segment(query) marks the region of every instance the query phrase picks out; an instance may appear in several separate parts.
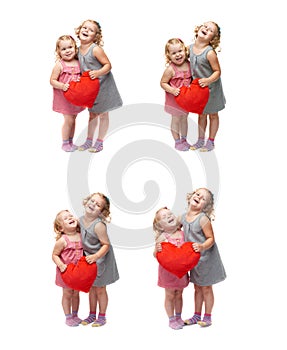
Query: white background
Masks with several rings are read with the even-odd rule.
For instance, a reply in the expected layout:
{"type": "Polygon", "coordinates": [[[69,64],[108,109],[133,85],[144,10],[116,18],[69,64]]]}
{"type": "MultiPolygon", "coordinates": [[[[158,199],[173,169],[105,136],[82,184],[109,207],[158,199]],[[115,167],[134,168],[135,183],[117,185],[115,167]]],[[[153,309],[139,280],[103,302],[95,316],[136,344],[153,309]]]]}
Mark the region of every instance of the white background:
{"type": "MultiPolygon", "coordinates": [[[[286,244],[284,220],[286,209],[286,172],[285,111],[286,87],[285,50],[286,28],[282,2],[241,1],[237,3],[222,1],[130,1],[64,1],[59,2],[13,1],[1,5],[1,24],[2,112],[1,140],[2,158],[1,183],[2,212],[1,301],[1,341],[7,350],[22,346],[32,349],[65,347],[75,349],[93,347],[134,349],[139,348],[212,347],[223,349],[248,349],[281,344],[286,311],[285,293],[286,263],[284,256],[286,244]],[[99,21],[102,26],[105,44],[104,48],[113,65],[113,73],[125,105],[143,103],[163,104],[164,96],[159,84],[164,67],[164,46],[169,37],[179,37],[187,43],[192,42],[194,26],[210,19],[217,22],[222,30],[222,50],[219,55],[222,71],[222,80],[227,102],[226,109],[220,113],[220,127],[216,142],[216,155],[220,169],[220,191],[216,206],[215,234],[228,276],[226,281],[214,286],[215,298],[212,327],[205,329],[194,326],[175,332],[169,328],[164,309],[164,291],[157,286],[157,264],[152,255],[153,247],[131,250],[115,248],[121,279],[107,288],[110,300],[107,312],[108,324],[98,330],[89,326],[73,328],[65,327],[61,301],[61,290],[54,285],[55,269],[51,256],[54,240],[52,223],[57,212],[70,206],[67,184],[67,167],[70,156],[60,150],[62,117],[51,110],[52,92],[49,79],[54,63],[54,51],[57,38],[64,33],[74,35],[74,28],[89,18],[99,21]]],[[[102,173],[100,158],[112,156],[114,151],[129,141],[127,133],[117,144],[106,143],[98,162],[94,164],[102,173]]],[[[193,315],[193,291],[190,285],[184,292],[183,319],[193,315]]],[[[171,205],[174,195],[173,182],[163,182],[163,193],[158,205],[171,205]]],[[[88,295],[81,293],[80,317],[88,315],[88,295]]],[[[88,118],[87,111],[78,116],[77,134],[86,126],[88,118]]],[[[191,166],[196,185],[202,185],[197,175],[202,170],[191,166]]],[[[135,193],[132,181],[122,179],[128,183],[127,195],[132,197],[135,193]]],[[[94,183],[91,191],[105,191],[105,186],[94,183]]],[[[171,142],[170,135],[158,133],[157,138],[171,142]]],[[[131,139],[143,137],[139,129],[134,129],[131,139]]],[[[115,222],[120,222],[122,216],[113,206],[115,222]]],[[[195,130],[189,130],[189,138],[195,138],[195,130]]],[[[150,223],[153,212],[147,214],[146,219],[150,223]]]]}

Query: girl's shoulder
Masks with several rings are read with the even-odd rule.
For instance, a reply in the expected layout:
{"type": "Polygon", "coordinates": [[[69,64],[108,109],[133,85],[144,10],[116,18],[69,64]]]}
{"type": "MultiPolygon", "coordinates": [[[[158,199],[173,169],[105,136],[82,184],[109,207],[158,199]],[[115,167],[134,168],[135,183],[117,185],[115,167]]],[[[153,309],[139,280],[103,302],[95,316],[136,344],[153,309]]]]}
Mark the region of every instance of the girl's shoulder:
{"type": "Polygon", "coordinates": [[[69,240],[66,234],[62,234],[62,236],[57,240],[57,244],[60,246],[65,247],[67,246],[69,240]]]}
{"type": "Polygon", "coordinates": [[[63,60],[61,59],[57,59],[55,63],[54,68],[55,68],[61,71],[63,70],[63,60]]]}
{"type": "Polygon", "coordinates": [[[160,243],[168,240],[167,239],[167,238],[165,234],[163,233],[161,233],[156,239],[156,243],[160,243]]]}
{"type": "Polygon", "coordinates": [[[203,212],[199,214],[198,219],[200,223],[201,227],[207,224],[207,223],[211,224],[211,221],[209,217],[206,213],[203,212]]]}

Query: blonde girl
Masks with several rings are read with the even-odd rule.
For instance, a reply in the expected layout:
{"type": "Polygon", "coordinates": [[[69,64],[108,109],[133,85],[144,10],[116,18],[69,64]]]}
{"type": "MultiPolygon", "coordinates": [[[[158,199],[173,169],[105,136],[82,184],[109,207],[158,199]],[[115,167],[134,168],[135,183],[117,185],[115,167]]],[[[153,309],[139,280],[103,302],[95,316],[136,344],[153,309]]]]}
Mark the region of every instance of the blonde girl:
{"type": "Polygon", "coordinates": [[[52,254],[52,259],[56,265],[56,280],[55,282],[57,286],[62,287],[63,292],[62,297],[62,305],[66,320],[66,325],[74,327],[79,325],[82,321],[78,316],[78,312],[80,300],[79,295],[79,291],[74,290],[65,285],[61,276],[61,273],[65,271],[69,263],[74,263],[75,265],[83,255],[83,251],[79,227],[77,219],[67,210],[61,210],[56,216],[54,223],[54,230],[56,234],[56,242],[52,254]]]}
{"type": "Polygon", "coordinates": [[[62,149],[67,152],[72,152],[76,150],[77,146],[73,144],[73,139],[75,131],[76,118],[79,113],[85,109],[85,108],[73,105],[65,97],[63,92],[69,90],[69,84],[72,80],[77,81],[80,75],[80,68],[77,56],[78,51],[75,39],[69,35],[62,35],[57,39],[55,52],[56,56],[56,62],[50,77],[50,83],[53,88],[53,111],[63,114],[64,118],[64,122],[62,128],[62,149]]]}
{"type": "Polygon", "coordinates": [[[187,151],[191,148],[186,139],[188,131],[188,112],[179,107],[175,100],[175,96],[179,95],[182,85],[189,86],[191,82],[191,76],[190,63],[188,59],[188,50],[182,40],[178,38],[173,38],[168,40],[165,46],[166,69],[164,71],[160,83],[160,85],[165,92],[165,111],[171,115],[171,133],[175,143],[175,149],[179,151],[187,151]]]}
{"type": "Polygon", "coordinates": [[[86,261],[90,264],[96,262],[98,270],[96,279],[89,292],[89,305],[90,309],[89,316],[81,322],[85,325],[92,323],[92,327],[98,327],[106,324],[106,312],[108,304],[108,295],[106,286],[115,282],[119,279],[119,276],[116,261],[112,246],[109,239],[107,231],[107,223],[109,223],[111,219],[110,214],[110,202],[107,196],[99,192],[91,194],[83,200],[84,214],[80,219],[80,224],[83,248],[86,261]],[[97,306],[99,309],[99,313],[97,318],[97,306]]]}
{"type": "Polygon", "coordinates": [[[190,45],[189,51],[190,55],[190,65],[193,78],[200,78],[199,83],[201,87],[209,86],[209,99],[202,114],[198,115],[198,138],[196,143],[191,146],[192,150],[200,149],[200,151],[212,151],[215,147],[214,142],[219,126],[219,117],[218,112],[224,109],[226,103],[221,81],[221,69],[218,58],[217,53],[219,50],[221,35],[221,31],[219,26],[216,22],[209,21],[195,28],[195,39],[194,43],[190,45]],[[207,118],[209,115],[209,135],[207,141],[205,141],[205,134],[207,126],[207,118]]]}
{"type": "MultiPolygon", "coordinates": [[[[169,327],[176,330],[183,328],[184,322],[181,317],[183,302],[182,293],[183,295],[183,289],[189,285],[188,273],[180,279],[165,269],[159,264],[158,269],[158,286],[165,289],[165,300],[164,302],[165,310],[169,320],[169,327]]],[[[173,213],[166,206],[156,211],[153,223],[153,228],[155,235],[155,242],[156,244],[154,254],[155,255],[157,251],[157,245],[163,242],[169,242],[179,247],[184,243],[184,233],[181,229],[181,224],[173,213]]]]}
{"type": "Polygon", "coordinates": [[[78,54],[80,63],[81,71],[89,71],[91,79],[99,78],[100,82],[100,90],[92,108],[89,109],[89,120],[87,138],[84,144],[79,147],[80,152],[88,149],[91,152],[99,152],[103,150],[103,142],[109,127],[109,111],[120,107],[123,103],[119,93],[111,70],[112,66],[110,61],[103,49],[103,45],[102,30],[99,22],[92,20],[86,20],[74,31],[80,41],[79,54],[78,54]],[[93,145],[94,134],[99,120],[99,124],[98,136],[93,145]]]}
{"type": "Polygon", "coordinates": [[[214,236],[211,220],[214,219],[214,197],[211,191],[206,188],[200,188],[192,192],[187,194],[187,203],[188,205],[187,212],[181,216],[180,221],[182,225],[185,236],[185,241],[189,241],[194,242],[193,245],[194,250],[201,253],[200,261],[190,272],[190,282],[194,284],[194,294],[195,310],[193,316],[185,321],[186,325],[198,324],[203,327],[210,326],[212,323],[211,316],[214,303],[214,297],[212,285],[222,281],[227,277],[225,271],[214,236]],[[201,317],[204,305],[204,311],[203,320],[201,317]]]}

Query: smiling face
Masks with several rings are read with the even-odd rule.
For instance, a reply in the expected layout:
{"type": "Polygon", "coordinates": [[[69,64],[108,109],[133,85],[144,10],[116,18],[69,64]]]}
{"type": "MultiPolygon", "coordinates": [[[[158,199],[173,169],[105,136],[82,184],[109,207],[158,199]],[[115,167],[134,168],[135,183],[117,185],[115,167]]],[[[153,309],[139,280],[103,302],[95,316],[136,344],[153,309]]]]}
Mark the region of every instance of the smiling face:
{"type": "Polygon", "coordinates": [[[78,223],[77,219],[68,211],[64,210],[66,211],[62,211],[58,216],[58,219],[60,231],[61,231],[68,234],[68,233],[73,232],[77,229],[78,223]]]}
{"type": "Polygon", "coordinates": [[[100,196],[99,194],[95,194],[88,200],[85,206],[86,213],[94,217],[99,217],[102,212],[105,206],[105,199],[100,196]]]}
{"type": "Polygon", "coordinates": [[[75,57],[76,53],[76,48],[75,43],[71,40],[73,39],[65,39],[59,41],[57,49],[57,54],[65,61],[70,61],[75,57]]]}
{"type": "Polygon", "coordinates": [[[82,41],[80,42],[88,43],[93,42],[99,29],[96,24],[90,21],[85,21],[79,31],[79,39],[82,41]]]}
{"type": "Polygon", "coordinates": [[[171,211],[171,210],[164,208],[159,211],[157,215],[157,222],[161,229],[165,232],[173,232],[178,228],[179,224],[176,217],[171,211]]]}
{"type": "Polygon", "coordinates": [[[185,50],[184,45],[180,43],[175,43],[177,44],[169,44],[168,47],[168,56],[172,63],[179,66],[183,64],[185,62],[186,58],[186,54],[185,50]]]}
{"type": "Polygon", "coordinates": [[[216,25],[212,22],[206,22],[199,28],[198,33],[197,32],[198,37],[203,38],[208,42],[212,41],[213,38],[218,34],[218,30],[216,25]]]}
{"type": "Polygon", "coordinates": [[[203,211],[210,202],[210,193],[205,189],[197,189],[193,194],[190,199],[189,206],[199,211],[203,211]]]}

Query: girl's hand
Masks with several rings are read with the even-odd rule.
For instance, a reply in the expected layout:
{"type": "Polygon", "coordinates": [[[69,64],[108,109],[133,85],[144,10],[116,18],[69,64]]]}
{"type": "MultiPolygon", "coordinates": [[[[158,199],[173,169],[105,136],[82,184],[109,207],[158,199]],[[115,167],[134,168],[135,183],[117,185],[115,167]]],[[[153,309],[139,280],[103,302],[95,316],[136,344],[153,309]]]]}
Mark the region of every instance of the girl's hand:
{"type": "Polygon", "coordinates": [[[208,79],[206,78],[201,78],[203,79],[199,79],[198,82],[201,87],[205,87],[209,85],[210,84],[208,79]]]}
{"type": "Polygon", "coordinates": [[[96,262],[97,258],[97,255],[95,254],[91,255],[86,256],[86,260],[88,264],[92,264],[92,263],[96,262]]]}
{"type": "Polygon", "coordinates": [[[67,265],[65,264],[61,264],[63,265],[59,266],[60,272],[64,272],[67,268],[67,265]]]}
{"type": "Polygon", "coordinates": [[[172,94],[175,96],[178,96],[180,93],[180,88],[173,88],[172,94]]]}
{"type": "Polygon", "coordinates": [[[91,70],[90,72],[89,70],[89,75],[92,80],[96,79],[97,77],[98,79],[98,72],[95,70],[91,70]]]}
{"type": "Polygon", "coordinates": [[[156,243],[155,247],[155,251],[157,252],[161,252],[162,251],[162,247],[161,243],[156,243]]]}
{"type": "Polygon", "coordinates": [[[69,84],[67,83],[65,84],[63,84],[62,90],[65,91],[67,91],[69,87],[69,84]]]}
{"type": "Polygon", "coordinates": [[[203,249],[203,245],[198,243],[193,243],[192,246],[195,252],[201,252],[205,249],[203,249]]]}
{"type": "Polygon", "coordinates": [[[153,255],[155,258],[157,253],[162,251],[162,247],[161,243],[156,243],[155,246],[154,253],[153,251],[153,255]]]}

